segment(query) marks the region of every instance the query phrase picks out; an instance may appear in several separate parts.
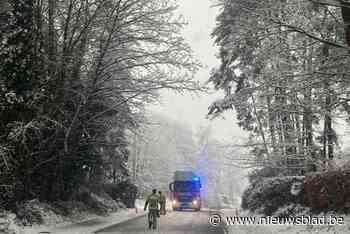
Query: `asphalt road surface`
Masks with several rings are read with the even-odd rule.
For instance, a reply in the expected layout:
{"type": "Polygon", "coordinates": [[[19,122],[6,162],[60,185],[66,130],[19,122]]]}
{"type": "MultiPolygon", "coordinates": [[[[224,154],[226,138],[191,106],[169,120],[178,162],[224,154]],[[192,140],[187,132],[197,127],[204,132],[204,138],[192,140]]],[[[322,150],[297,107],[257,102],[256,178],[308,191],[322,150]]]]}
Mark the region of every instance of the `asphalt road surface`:
{"type": "Polygon", "coordinates": [[[118,234],[139,234],[150,233],[173,234],[224,234],[224,231],[219,227],[214,227],[210,226],[209,221],[209,211],[202,211],[198,212],[186,211],[178,212],[172,211],[163,216],[163,214],[159,220],[158,218],[159,224],[157,230],[149,230],[147,223],[147,217],[143,216],[123,223],[112,226],[98,232],[100,234],[105,234],[109,233],[118,234]]]}

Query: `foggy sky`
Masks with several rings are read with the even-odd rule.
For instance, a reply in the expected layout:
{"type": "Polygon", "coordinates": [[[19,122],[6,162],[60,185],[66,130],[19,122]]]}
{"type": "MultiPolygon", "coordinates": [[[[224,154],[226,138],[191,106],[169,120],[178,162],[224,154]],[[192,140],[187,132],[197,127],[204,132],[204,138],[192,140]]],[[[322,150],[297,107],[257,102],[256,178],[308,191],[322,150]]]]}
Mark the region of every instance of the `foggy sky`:
{"type": "MultiPolygon", "coordinates": [[[[223,96],[221,92],[209,95],[204,94],[197,97],[189,94],[183,95],[178,94],[168,91],[162,91],[162,105],[154,106],[150,107],[151,110],[158,112],[176,120],[189,124],[194,131],[200,126],[204,126],[211,125],[213,131],[213,135],[219,140],[230,142],[233,137],[242,136],[248,135],[236,125],[235,113],[231,111],[225,114],[225,119],[218,119],[211,121],[205,119],[210,104],[215,100],[223,96]]],[[[218,52],[218,48],[214,46],[214,42],[210,35],[215,25],[215,19],[218,9],[213,7],[211,0],[179,0],[179,6],[178,13],[183,15],[188,24],[182,34],[193,49],[195,57],[205,66],[197,72],[195,78],[202,83],[208,80],[209,76],[210,70],[219,64],[219,60],[214,56],[218,52]]]]}

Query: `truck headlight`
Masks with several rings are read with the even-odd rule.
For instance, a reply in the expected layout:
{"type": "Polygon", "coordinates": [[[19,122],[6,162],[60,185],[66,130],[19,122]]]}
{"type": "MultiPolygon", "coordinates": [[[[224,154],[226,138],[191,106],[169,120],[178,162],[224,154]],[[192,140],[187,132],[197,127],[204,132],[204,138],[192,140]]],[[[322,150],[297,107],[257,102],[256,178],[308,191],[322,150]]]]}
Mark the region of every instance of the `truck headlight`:
{"type": "Polygon", "coordinates": [[[198,203],[198,201],[196,200],[194,200],[192,201],[193,205],[197,205],[198,203]]]}
{"type": "Polygon", "coordinates": [[[176,199],[175,201],[174,199],[172,202],[173,205],[176,205],[177,203],[176,199]]]}

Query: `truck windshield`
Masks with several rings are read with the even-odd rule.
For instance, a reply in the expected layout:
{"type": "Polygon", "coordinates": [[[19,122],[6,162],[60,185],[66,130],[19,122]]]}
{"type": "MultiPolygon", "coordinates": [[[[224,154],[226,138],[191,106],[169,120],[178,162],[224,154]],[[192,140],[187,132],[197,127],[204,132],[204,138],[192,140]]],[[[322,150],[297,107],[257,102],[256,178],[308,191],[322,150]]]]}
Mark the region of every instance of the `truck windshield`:
{"type": "Polygon", "coordinates": [[[200,190],[200,184],[199,182],[189,181],[175,181],[174,186],[174,190],[178,192],[199,192],[200,190]]]}

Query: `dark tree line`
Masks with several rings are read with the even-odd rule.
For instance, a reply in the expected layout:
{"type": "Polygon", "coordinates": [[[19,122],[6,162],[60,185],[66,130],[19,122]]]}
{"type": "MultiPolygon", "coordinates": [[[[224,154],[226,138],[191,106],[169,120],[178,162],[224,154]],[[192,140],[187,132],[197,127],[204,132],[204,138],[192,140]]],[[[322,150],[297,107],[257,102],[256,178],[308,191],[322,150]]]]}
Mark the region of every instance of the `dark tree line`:
{"type": "Polygon", "coordinates": [[[118,182],[129,176],[127,163],[129,155],[127,133],[134,131],[143,120],[143,112],[145,104],[154,102],[157,98],[157,90],[164,88],[180,91],[187,90],[196,91],[198,87],[191,77],[198,66],[191,55],[191,51],[178,32],[184,24],[174,16],[175,5],[173,1],[157,0],[9,0],[0,2],[0,205],[10,208],[18,201],[39,198],[44,201],[68,200],[81,183],[101,183],[108,181],[118,182]]]}

